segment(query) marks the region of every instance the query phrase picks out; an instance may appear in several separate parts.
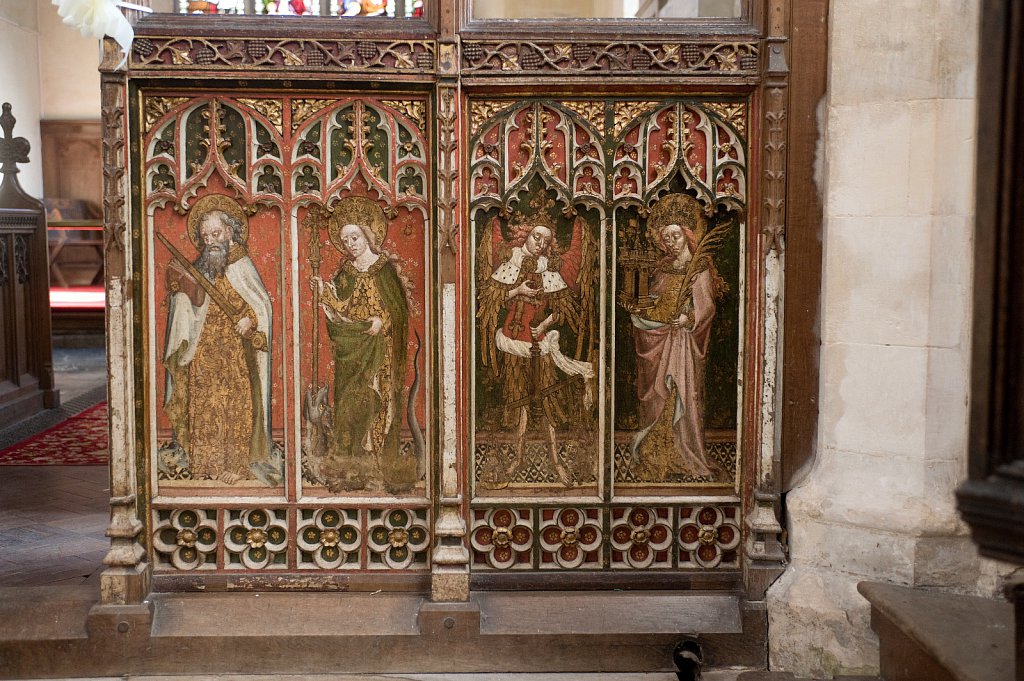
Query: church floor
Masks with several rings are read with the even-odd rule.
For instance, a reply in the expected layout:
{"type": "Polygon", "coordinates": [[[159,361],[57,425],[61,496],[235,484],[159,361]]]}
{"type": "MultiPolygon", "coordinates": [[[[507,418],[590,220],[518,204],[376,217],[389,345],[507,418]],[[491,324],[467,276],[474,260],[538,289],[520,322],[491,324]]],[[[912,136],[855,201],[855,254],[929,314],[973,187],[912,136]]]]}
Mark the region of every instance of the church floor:
{"type": "MultiPolygon", "coordinates": [[[[107,466],[0,466],[0,587],[98,585],[104,557],[110,542],[104,535],[109,519],[109,487],[107,466]]],[[[54,348],[55,377],[63,407],[86,408],[103,399],[106,371],[103,348],[54,348]]],[[[51,410],[0,431],[0,445],[12,444],[52,425],[51,421],[68,417],[57,410],[51,410]]]]}
{"type": "Polygon", "coordinates": [[[109,548],[109,541],[104,535],[109,519],[109,492],[107,466],[5,466],[0,471],[0,587],[98,585],[104,556],[109,548]]]}

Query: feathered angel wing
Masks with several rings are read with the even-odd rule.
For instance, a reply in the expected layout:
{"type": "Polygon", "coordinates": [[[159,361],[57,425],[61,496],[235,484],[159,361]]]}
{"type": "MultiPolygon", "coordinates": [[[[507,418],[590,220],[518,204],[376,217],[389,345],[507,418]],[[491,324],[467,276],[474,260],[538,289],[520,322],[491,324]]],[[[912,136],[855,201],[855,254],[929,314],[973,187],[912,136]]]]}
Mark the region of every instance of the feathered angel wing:
{"type": "Polygon", "coordinates": [[[591,361],[597,342],[595,291],[598,285],[597,276],[597,261],[598,245],[589,226],[582,217],[578,216],[574,220],[572,241],[562,261],[578,263],[576,273],[572,281],[579,294],[580,321],[577,331],[576,357],[587,361],[591,361]]]}
{"type": "Polygon", "coordinates": [[[477,312],[480,334],[478,342],[481,352],[482,364],[497,371],[497,352],[494,339],[504,291],[500,291],[493,285],[491,277],[506,248],[501,232],[500,221],[496,216],[483,231],[479,244],[476,258],[477,312]]]}

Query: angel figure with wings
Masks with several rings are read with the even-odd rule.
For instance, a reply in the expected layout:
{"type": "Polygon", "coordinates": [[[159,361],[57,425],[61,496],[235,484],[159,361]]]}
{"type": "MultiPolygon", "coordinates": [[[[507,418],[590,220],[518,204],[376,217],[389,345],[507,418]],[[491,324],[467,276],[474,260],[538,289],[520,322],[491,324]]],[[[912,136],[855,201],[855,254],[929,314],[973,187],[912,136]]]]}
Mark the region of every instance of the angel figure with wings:
{"type": "Polygon", "coordinates": [[[504,240],[499,219],[492,220],[481,241],[478,256],[478,311],[482,363],[502,387],[501,426],[514,432],[513,455],[504,465],[502,483],[512,482],[523,463],[528,427],[543,433],[552,466],[562,484],[569,488],[577,482],[559,458],[556,431],[563,426],[579,424],[583,415],[589,413],[593,405],[594,366],[590,360],[592,347],[584,347],[585,337],[593,346],[594,330],[593,292],[596,245],[584,219],[576,217],[569,246],[563,250],[555,239],[555,224],[546,215],[541,213],[529,218],[517,214],[510,229],[511,240],[504,240]],[[562,346],[563,332],[570,329],[577,340],[573,357],[562,346]]]}

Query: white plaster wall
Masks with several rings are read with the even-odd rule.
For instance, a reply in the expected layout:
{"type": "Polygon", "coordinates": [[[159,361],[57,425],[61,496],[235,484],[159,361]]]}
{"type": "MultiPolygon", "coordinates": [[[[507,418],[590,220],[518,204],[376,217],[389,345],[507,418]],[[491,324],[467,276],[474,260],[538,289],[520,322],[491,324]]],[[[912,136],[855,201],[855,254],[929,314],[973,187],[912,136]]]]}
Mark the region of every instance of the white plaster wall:
{"type": "Polygon", "coordinates": [[[966,474],[974,168],[976,37],[979,0],[831,0],[829,84],[825,106],[822,181],[825,214],[819,436],[814,466],[786,500],[792,565],[769,592],[771,667],[811,677],[877,671],[877,641],[869,625],[869,605],[856,591],[857,581],[872,580],[977,593],[994,585],[990,570],[983,575],[976,553],[955,510],[954,489],[966,474]]]}
{"type": "Polygon", "coordinates": [[[14,129],[15,136],[25,137],[31,145],[29,164],[22,166],[18,178],[24,190],[35,197],[42,197],[42,173],[40,161],[40,136],[39,132],[40,102],[38,45],[39,39],[35,2],[23,0],[0,0],[0,102],[10,102],[17,122],[14,129]]]}
{"type": "MultiPolygon", "coordinates": [[[[36,0],[38,9],[38,20],[40,39],[41,117],[48,120],[96,120],[100,117],[99,40],[82,36],[78,30],[63,24],[55,6],[48,0],[36,0]]],[[[26,4],[30,4],[29,0],[20,0],[26,4]]]]}

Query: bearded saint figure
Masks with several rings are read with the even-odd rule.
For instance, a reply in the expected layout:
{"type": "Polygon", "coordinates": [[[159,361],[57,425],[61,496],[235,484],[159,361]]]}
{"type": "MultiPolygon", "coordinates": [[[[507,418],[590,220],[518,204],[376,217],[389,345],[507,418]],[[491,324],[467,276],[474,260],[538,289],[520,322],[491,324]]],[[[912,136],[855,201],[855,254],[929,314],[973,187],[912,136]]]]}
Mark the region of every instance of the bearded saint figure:
{"type": "Polygon", "coordinates": [[[252,465],[268,461],[271,453],[270,412],[270,363],[272,302],[268,293],[246,249],[248,228],[246,216],[237,203],[224,195],[208,195],[197,201],[188,216],[188,232],[201,254],[193,262],[193,271],[174,259],[167,268],[167,287],[170,298],[164,359],[167,375],[164,407],[171,421],[176,442],[187,454],[192,479],[215,479],[230,485],[254,477],[252,465]],[[205,277],[205,287],[195,276],[205,277]]]}

